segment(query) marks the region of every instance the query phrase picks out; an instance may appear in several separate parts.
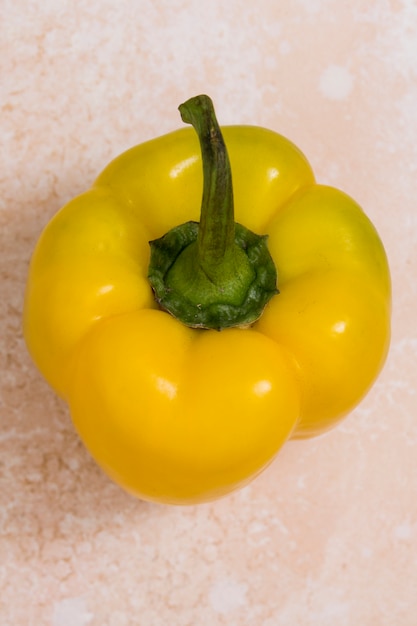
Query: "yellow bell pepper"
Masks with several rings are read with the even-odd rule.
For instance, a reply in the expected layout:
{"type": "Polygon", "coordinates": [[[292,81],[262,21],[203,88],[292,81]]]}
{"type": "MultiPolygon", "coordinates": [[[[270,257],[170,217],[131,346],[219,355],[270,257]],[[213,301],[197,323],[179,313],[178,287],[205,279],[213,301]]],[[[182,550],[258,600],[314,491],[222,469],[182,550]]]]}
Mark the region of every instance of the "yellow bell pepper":
{"type": "Polygon", "coordinates": [[[386,358],[390,332],[390,276],[385,252],[377,232],[360,207],[350,197],[333,188],[317,184],[308,161],[286,138],[263,128],[244,126],[218,127],[210,99],[201,95],[180,106],[182,118],[196,128],[185,128],[130,149],[110,163],[90,189],[64,206],[43,230],[31,261],[24,308],[24,335],[34,362],[55,391],[68,402],[75,427],[90,453],[115,482],[142,499],[178,504],[202,502],[219,497],[247,483],[270,463],[287,439],[313,436],[326,431],[352,410],[370,389],[386,358]]]}

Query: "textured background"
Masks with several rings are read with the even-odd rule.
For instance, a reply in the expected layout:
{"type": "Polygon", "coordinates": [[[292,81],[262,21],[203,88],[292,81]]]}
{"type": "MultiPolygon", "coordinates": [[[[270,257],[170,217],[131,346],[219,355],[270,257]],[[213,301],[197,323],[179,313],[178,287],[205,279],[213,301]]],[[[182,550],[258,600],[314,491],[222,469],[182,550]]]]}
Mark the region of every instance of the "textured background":
{"type": "Polygon", "coordinates": [[[345,626],[415,626],[417,610],[417,513],[416,326],[417,214],[415,206],[417,163],[417,3],[412,0],[295,0],[247,2],[243,0],[139,0],[135,2],[98,0],[82,3],[60,0],[0,0],[2,19],[0,30],[0,292],[0,625],[5,626],[345,626]],[[45,223],[68,199],[86,189],[105,164],[124,149],[180,126],[177,104],[202,91],[212,95],[222,124],[247,123],[269,127],[289,137],[308,155],[319,181],[340,187],[361,203],[379,231],[390,259],[394,296],[392,347],[385,369],[367,399],[340,427],[318,440],[289,443],[271,467],[248,488],[213,504],[187,508],[174,508],[142,503],[124,494],[99,471],[75,436],[67,410],[42,380],[27,355],[21,333],[22,300],[30,254],[45,223]]]}

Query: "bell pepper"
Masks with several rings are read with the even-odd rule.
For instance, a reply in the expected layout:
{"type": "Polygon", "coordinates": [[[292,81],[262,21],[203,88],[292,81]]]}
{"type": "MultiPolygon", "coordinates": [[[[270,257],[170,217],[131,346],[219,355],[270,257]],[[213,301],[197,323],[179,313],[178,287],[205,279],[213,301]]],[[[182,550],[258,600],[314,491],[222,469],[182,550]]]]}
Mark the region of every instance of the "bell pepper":
{"type": "Polygon", "coordinates": [[[93,457],[114,481],[141,499],[174,504],[196,503],[214,499],[248,483],[274,459],[286,440],[317,436],[336,424],[358,404],[372,386],[386,359],[390,333],[390,277],[386,254],[376,230],[357,203],[342,191],[317,183],[306,157],[287,138],[263,128],[247,126],[219,127],[210,98],[199,95],[180,106],[181,117],[189,126],[134,147],[110,162],[90,189],[65,205],[44,228],[31,259],[24,308],[24,334],[31,357],[51,386],[68,402],[74,426],[93,457]]]}

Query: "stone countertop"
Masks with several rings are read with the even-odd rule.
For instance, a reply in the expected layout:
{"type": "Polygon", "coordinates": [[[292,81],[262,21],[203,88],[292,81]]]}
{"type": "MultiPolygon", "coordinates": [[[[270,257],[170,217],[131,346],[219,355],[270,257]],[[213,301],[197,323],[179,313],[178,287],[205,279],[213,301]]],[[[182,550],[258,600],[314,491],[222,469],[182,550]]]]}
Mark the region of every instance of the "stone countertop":
{"type": "Polygon", "coordinates": [[[415,206],[417,163],[417,8],[414,2],[398,0],[388,2],[321,0],[260,0],[251,6],[243,0],[220,1],[180,0],[71,3],[64,0],[3,1],[0,44],[0,276],[0,625],[5,626],[321,626],[415,626],[417,610],[417,403],[417,333],[416,329],[417,215],[415,206]],[[383,239],[391,265],[394,298],[392,345],[385,369],[366,399],[339,427],[320,439],[288,443],[273,464],[251,486],[212,504],[182,508],[143,503],[125,494],[98,469],[75,435],[66,406],[49,390],[27,355],[21,331],[22,302],[29,258],[43,226],[68,199],[87,189],[106,163],[126,148],[181,126],[177,104],[200,92],[210,93],[225,124],[242,123],[269,127],[291,138],[309,158],[318,180],[343,189],[363,206],[383,239]]]}

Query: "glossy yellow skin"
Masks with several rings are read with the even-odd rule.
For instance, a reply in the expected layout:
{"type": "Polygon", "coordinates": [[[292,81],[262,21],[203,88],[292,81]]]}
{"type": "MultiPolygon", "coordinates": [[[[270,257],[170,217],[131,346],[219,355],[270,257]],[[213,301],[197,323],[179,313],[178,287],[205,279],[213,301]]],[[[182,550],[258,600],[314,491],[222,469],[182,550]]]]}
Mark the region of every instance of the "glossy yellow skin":
{"type": "Polygon", "coordinates": [[[269,248],[276,264],[280,294],[272,299],[260,320],[250,329],[229,329],[221,332],[190,329],[158,309],[146,278],[149,259],[149,240],[159,237],[178,224],[199,218],[202,188],[202,167],[197,135],[189,127],[131,149],[116,159],[101,174],[91,190],[69,202],[48,224],[41,236],[32,259],[25,301],[24,333],[31,356],[49,383],[69,404],[75,427],[94,458],[117,483],[140,498],[169,503],[196,503],[219,497],[248,482],[268,465],[287,439],[321,434],[348,413],[366,394],[382,367],[388,349],[390,329],[390,278],[385,252],[375,229],[355,201],[337,190],[316,184],[309,163],[295,146],[278,134],[256,127],[224,127],[224,135],[232,166],[236,220],[258,234],[269,234],[269,248]]]}

